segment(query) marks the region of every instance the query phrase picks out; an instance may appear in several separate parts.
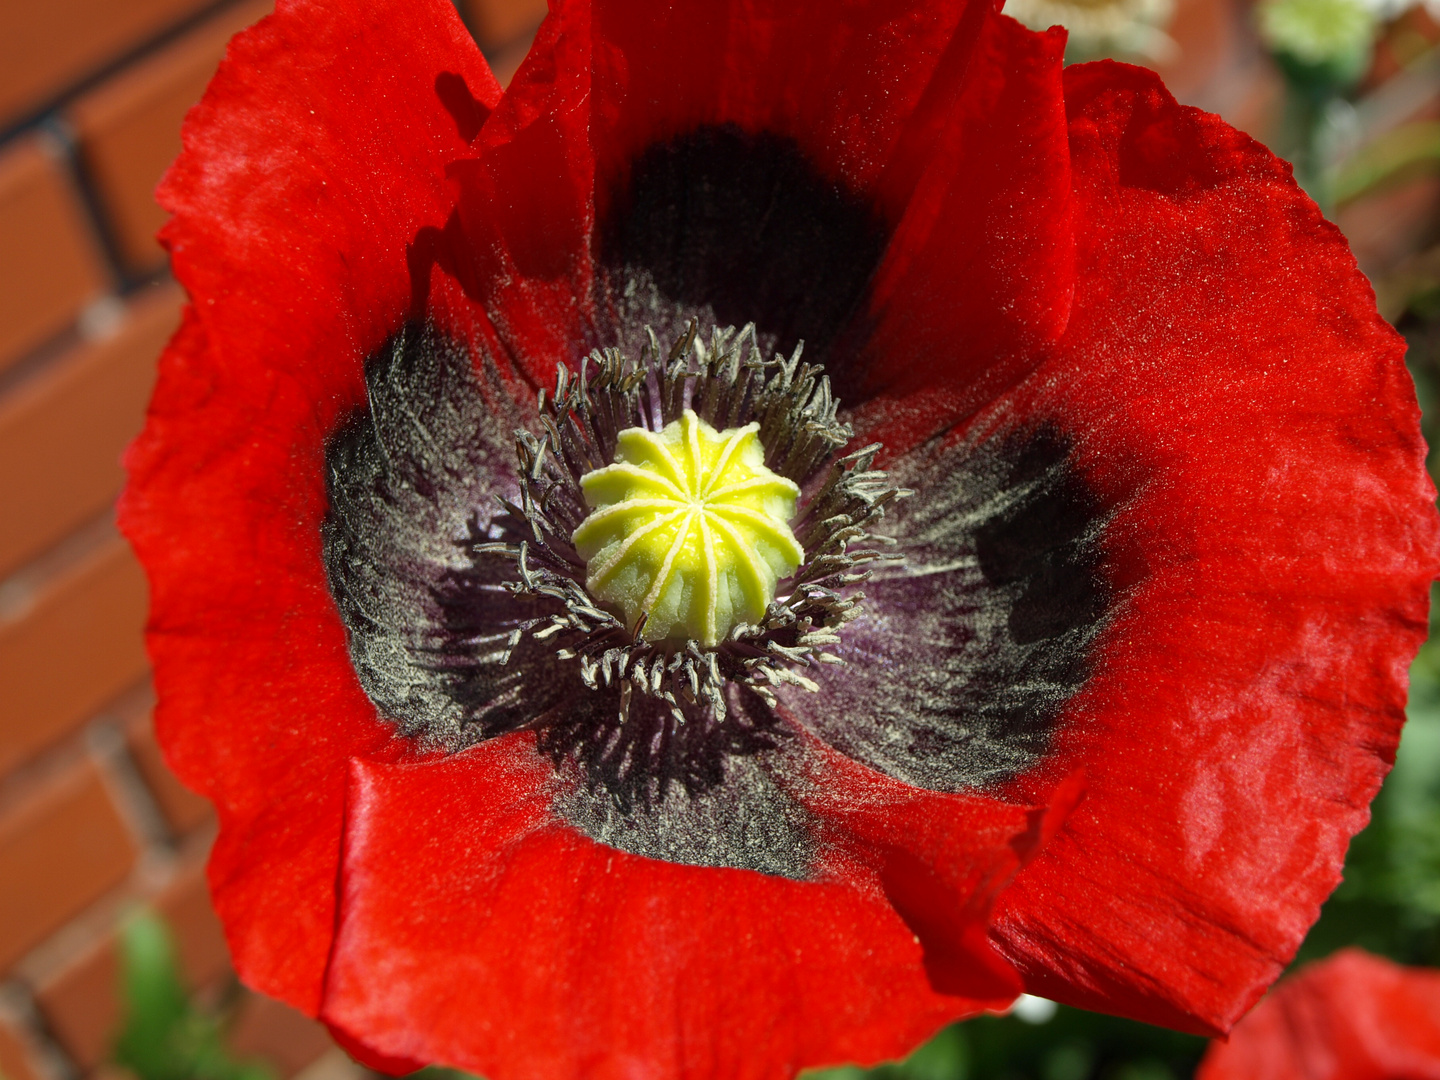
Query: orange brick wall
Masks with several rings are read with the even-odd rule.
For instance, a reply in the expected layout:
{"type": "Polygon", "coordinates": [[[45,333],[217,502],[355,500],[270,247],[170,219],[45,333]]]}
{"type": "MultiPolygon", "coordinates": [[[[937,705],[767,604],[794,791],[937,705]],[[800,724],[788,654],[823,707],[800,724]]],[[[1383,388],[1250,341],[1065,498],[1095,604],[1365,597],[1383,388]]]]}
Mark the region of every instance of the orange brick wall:
{"type": "MultiPolygon", "coordinates": [[[[179,123],[206,83],[231,34],[265,14],[273,0],[46,0],[0,4],[0,1074],[9,1080],[101,1078],[118,1015],[116,928],[136,903],[150,903],[170,920],[190,985],[218,993],[233,984],[221,930],[210,906],[202,869],[214,827],[210,809],[169,775],[149,727],[151,699],[141,635],[147,605],[144,578],[114,526],[113,503],[123,481],[119,456],[142,422],[158,353],[178,321],[181,298],[152,235],[164,220],[152,190],[179,147],[179,123]]],[[[355,1076],[320,1026],[273,1002],[249,995],[235,1008],[229,1036],[237,1054],[264,1056],[282,1078],[306,1071],[313,1080],[355,1076]]],[[[544,0],[460,0],[460,10],[503,81],[514,72],[544,12],[544,0]]]]}

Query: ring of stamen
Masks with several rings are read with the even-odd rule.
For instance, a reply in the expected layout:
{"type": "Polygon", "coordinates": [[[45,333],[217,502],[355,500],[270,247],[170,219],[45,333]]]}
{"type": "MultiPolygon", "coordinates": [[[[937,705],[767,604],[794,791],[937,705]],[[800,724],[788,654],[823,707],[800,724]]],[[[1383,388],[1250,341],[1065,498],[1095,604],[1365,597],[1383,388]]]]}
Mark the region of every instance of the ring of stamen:
{"type": "Polygon", "coordinates": [[[773,687],[787,683],[815,689],[807,670],[844,661],[830,652],[844,623],[858,615],[870,563],[897,557],[880,549],[892,542],[869,531],[891,502],[911,493],[889,486],[882,471],[871,469],[878,443],[837,459],[832,455],[852,438],[819,367],[801,363],[799,349],[789,358],[762,359],[753,328],[714,330],[706,343],[693,325],[664,353],[652,333],[637,363],[616,350],[594,351],[574,376],[560,367],[554,395],[540,395],[540,433],[516,432],[521,484],[518,502],[505,501],[483,540],[469,545],[473,558],[505,555],[517,565],[512,590],[550,599],[557,610],[511,633],[512,649],[525,633],[554,643],[559,657],[577,660],[582,680],[593,688],[619,684],[623,709],[634,691],[667,701],[678,722],[727,715],[726,684],[743,684],[774,705],[773,687]],[[775,561],[738,558],[733,579],[740,618],[710,620],[718,550],[752,552],[759,545],[784,554],[775,561]],[[631,581],[624,596],[607,595],[606,585],[638,547],[646,547],[644,589],[631,581]],[[667,580],[682,559],[698,607],[659,604],[667,580]],[[705,427],[721,440],[709,468],[687,468],[674,452],[701,455],[705,427]],[[731,473],[747,432],[752,432],[760,464],[731,473]],[[782,490],[799,505],[765,508],[782,490]],[[614,499],[597,497],[609,485],[614,499]],[[649,627],[652,617],[669,624],[649,627]]]}

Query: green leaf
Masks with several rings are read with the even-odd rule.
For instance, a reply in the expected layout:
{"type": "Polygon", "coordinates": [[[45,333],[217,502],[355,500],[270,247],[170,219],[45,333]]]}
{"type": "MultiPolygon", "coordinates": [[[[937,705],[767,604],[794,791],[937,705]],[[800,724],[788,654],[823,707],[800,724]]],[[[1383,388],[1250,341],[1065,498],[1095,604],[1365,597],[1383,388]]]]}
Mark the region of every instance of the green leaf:
{"type": "Polygon", "coordinates": [[[1440,170],[1440,121],[1415,121],[1393,129],[1373,139],[1327,173],[1326,182],[1331,200],[1336,206],[1354,200],[1389,183],[1418,173],[1440,170]]]}
{"type": "Polygon", "coordinates": [[[172,1075],[171,1061],[174,1032],[185,1023],[189,1013],[187,998],[177,973],[174,949],[168,930],[152,913],[141,912],[131,918],[121,933],[122,992],[125,1009],[124,1023],[115,1047],[115,1060],[132,1070],[144,1080],[167,1080],[172,1075]]]}
{"type": "Polygon", "coordinates": [[[114,1061],[135,1073],[139,1080],[274,1080],[271,1070],[262,1063],[234,1061],[224,1043],[222,1026],[217,1017],[196,1009],[190,1002],[179,973],[173,941],[164,923],[150,912],[140,912],[129,920],[121,933],[123,1024],[114,1047],[114,1061]]]}
{"type": "Polygon", "coordinates": [[[1255,8],[1256,23],[1261,37],[1293,85],[1321,94],[1343,89],[1357,81],[1368,65],[1377,28],[1375,16],[1362,0],[1263,0],[1255,8]]]}

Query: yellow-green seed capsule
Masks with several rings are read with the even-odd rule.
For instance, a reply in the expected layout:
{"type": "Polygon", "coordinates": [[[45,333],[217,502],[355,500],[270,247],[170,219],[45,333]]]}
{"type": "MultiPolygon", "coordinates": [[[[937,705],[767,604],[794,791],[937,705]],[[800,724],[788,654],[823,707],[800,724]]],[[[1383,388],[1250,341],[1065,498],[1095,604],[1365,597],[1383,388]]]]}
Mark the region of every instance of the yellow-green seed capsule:
{"type": "Polygon", "coordinates": [[[574,546],[587,563],[587,589],[599,602],[620,614],[632,630],[646,616],[641,635],[646,641],[679,645],[691,639],[708,648],[721,642],[737,623],[758,623],[775,596],[776,582],[794,571],[805,555],[789,526],[799,494],[798,485],[766,468],[757,424],[718,432],[689,409],[658,433],[637,427],[618,434],[615,463],[582,476],[581,485],[590,513],[572,535],[574,546]]]}

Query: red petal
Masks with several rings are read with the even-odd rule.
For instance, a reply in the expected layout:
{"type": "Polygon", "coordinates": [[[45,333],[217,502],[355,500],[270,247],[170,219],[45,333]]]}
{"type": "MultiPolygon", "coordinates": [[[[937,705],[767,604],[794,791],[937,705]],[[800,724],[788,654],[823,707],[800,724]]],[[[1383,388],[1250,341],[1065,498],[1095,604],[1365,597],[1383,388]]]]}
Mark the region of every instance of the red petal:
{"type": "MultiPolygon", "coordinates": [[[[621,3],[593,5],[573,0],[555,6],[479,142],[480,160],[458,164],[453,172],[464,190],[460,218],[470,249],[470,290],[485,303],[511,352],[534,379],[548,381],[558,358],[574,363],[594,344],[616,345],[613,332],[599,328],[592,298],[598,239],[612,198],[636,157],[649,145],[709,124],[796,138],[821,173],[856,190],[875,188],[944,51],[966,52],[950,42],[964,13],[975,23],[985,5],[894,4],[852,11],[837,20],[832,5],[815,1],[757,6],[724,0],[664,9],[621,3]]],[[[915,173],[914,148],[896,160],[888,187],[897,217],[915,173]]]]}
{"type": "MultiPolygon", "coordinates": [[[[365,399],[360,362],[410,315],[413,295],[406,248],[426,225],[443,224],[454,200],[442,174],[499,90],[448,3],[343,4],[282,2],[276,14],[236,39],[204,99],[186,119],[184,152],[162,184],[161,199],[177,215],[163,233],[194,305],[164,357],[145,432],[132,449],[121,520],[151,578],[152,608],[148,637],[159,695],[157,729],[170,761],[184,780],[219,803],[222,831],[210,869],[215,898],[246,982],[314,1014],[333,928],[346,760],[354,754],[387,753],[388,733],[356,682],[320,559],[320,526],[325,510],[323,448],[339,417],[365,399]],[[481,94],[476,103],[455,79],[481,94]]],[[[473,318],[442,288],[430,315],[473,328],[473,318]]]]}
{"type": "Polygon", "coordinates": [[[1373,295],[1339,234],[1291,182],[1288,167],[1216,118],[1178,106],[1151,73],[1108,63],[1068,69],[1066,77],[1080,234],[1076,302],[1060,354],[996,406],[996,416],[1060,424],[1088,484],[1119,509],[1104,533],[1108,570],[1121,601],[1099,641],[1090,682],[1070,703],[1052,768],[1086,771],[1087,800],[998,902],[996,938],[1036,994],[1205,1033],[1227,1029],[1280,973],[1338,880],[1348,839],[1368,821],[1368,804],[1393,758],[1405,701],[1406,668],[1425,633],[1429,583],[1437,571],[1437,522],[1401,340],[1376,316],[1373,295]]]}
{"type": "Polygon", "coordinates": [[[419,1070],[427,1066],[427,1062],[408,1058],[390,1057],[378,1054],[365,1044],[353,1038],[342,1029],[329,1024],[329,1032],[338,1045],[355,1061],[371,1071],[394,1076],[402,1076],[419,1070]]]}
{"type": "Polygon", "coordinates": [[[550,382],[557,362],[575,363],[586,354],[592,323],[593,158],[589,146],[591,98],[589,11],[585,3],[557,4],[557,9],[542,25],[525,60],[478,139],[479,160],[459,162],[450,170],[462,193],[458,219],[463,245],[460,274],[469,294],[483,303],[502,341],[520,368],[541,384],[550,382]]]}
{"type": "Polygon", "coordinates": [[[873,286],[868,317],[874,324],[862,368],[868,373],[862,396],[888,391],[880,401],[867,401],[856,420],[865,440],[882,439],[892,453],[912,447],[939,428],[967,416],[1028,373],[1064,331],[1069,317],[1075,275],[1069,152],[1061,77],[1065,38],[1059,30],[1037,35],[1008,18],[992,14],[985,22],[975,53],[956,90],[946,124],[931,133],[925,172],[897,228],[873,286]]]}
{"type": "Polygon", "coordinates": [[[503,1080],[584,1076],[787,1077],[805,1066],[898,1057],[947,1020],[976,1010],[976,1003],[934,993],[925,978],[920,944],[868,875],[841,882],[801,882],[744,871],[699,868],[636,857],[593,843],[556,821],[547,809],[555,774],[525,736],[508,736],[435,763],[413,767],[354,762],[347,828],[342,910],[324,1009],[324,1018],[381,1054],[451,1064],[503,1080]]]}
{"type": "Polygon", "coordinates": [[[170,763],[185,782],[220,804],[222,829],[210,870],[217,903],[235,949],[237,970],[253,985],[314,1013],[331,932],[344,786],[341,764],[348,756],[376,748],[389,738],[356,682],[318,556],[324,503],[320,439],[312,405],[292,384],[266,372],[241,385],[217,370],[203,326],[189,310],[163,361],[145,432],[127,455],[132,480],[121,506],[121,523],[151,577],[151,612],[147,634],[158,693],[156,730],[170,763]]]}
{"type": "Polygon", "coordinates": [[[321,561],[321,531],[326,509],[324,448],[329,432],[317,418],[317,406],[291,379],[263,368],[241,371],[216,364],[202,323],[191,308],[163,359],[145,430],[126,456],[131,480],[121,504],[121,524],[150,576],[152,608],[146,634],[158,693],[156,732],[178,776],[219,805],[221,830],[209,869],[216,903],[231,940],[237,971],[252,985],[314,1014],[332,933],[347,759],[364,753],[388,760],[404,752],[358,684],[321,561]]]}
{"type": "Polygon", "coordinates": [[[1356,949],[1346,949],[1287,978],[1236,1027],[1227,1042],[1214,1042],[1196,1074],[1200,1080],[1440,1080],[1440,971],[1403,967],[1356,949]]]}
{"type": "Polygon", "coordinates": [[[907,397],[921,387],[928,429],[916,432],[916,402],[905,403],[907,426],[886,431],[893,443],[908,445],[963,408],[967,413],[1036,364],[1038,346],[1059,336],[1068,314],[1073,268],[1068,157],[1060,80],[1063,35],[1037,36],[983,4],[850,4],[839,18],[832,2],[688,5],[663,14],[622,2],[596,5],[596,76],[598,212],[605,219],[609,189],[646,145],[708,123],[793,138],[820,173],[873,203],[877,219],[895,230],[876,277],[868,310],[853,332],[871,341],[861,355],[830,367],[843,401],[872,395],[886,386],[907,397]]]}
{"type": "MultiPolygon", "coordinates": [[[[795,139],[820,172],[855,192],[883,194],[882,212],[893,220],[901,212],[926,149],[902,142],[915,111],[936,123],[935,108],[926,97],[940,64],[963,67],[988,4],[983,0],[940,3],[904,0],[881,3],[836,3],[830,0],[711,0],[662,8],[638,6],[625,0],[599,0],[593,5],[595,152],[599,160],[598,175],[610,182],[624,177],[630,161],[651,143],[707,125],[733,125],[747,132],[764,132],[795,139]]],[[[602,214],[608,191],[600,192],[602,214]]]]}
{"type": "Polygon", "coordinates": [[[931,985],[940,992],[972,998],[992,1008],[1004,1008],[1022,988],[1011,966],[992,951],[985,937],[995,897],[1068,816],[1083,793],[1083,781],[1077,774],[1053,792],[1050,809],[1038,810],[972,795],[929,792],[884,776],[810,739],[809,774],[795,786],[801,802],[820,819],[820,832],[837,858],[870,867],[892,906],[916,934],[925,951],[925,966],[931,985]]]}
{"type": "Polygon", "coordinates": [[[498,86],[451,5],[440,0],[380,0],[362,5],[331,0],[280,0],[276,13],[234,39],[202,102],[189,113],[183,130],[184,150],[161,184],[157,198],[176,218],[162,231],[176,275],[189,292],[221,363],[282,369],[311,388],[314,400],[328,403],[358,378],[360,360],[397,329],[411,308],[412,284],[406,251],[423,229],[443,229],[456,200],[444,170],[456,158],[472,156],[466,136],[501,95],[498,86]]]}
{"type": "Polygon", "coordinates": [[[920,398],[932,427],[945,408],[968,410],[1035,364],[1039,347],[1063,330],[1073,282],[1068,167],[1060,76],[1061,39],[1032,34],[983,3],[852,5],[837,19],[833,4],[712,1],[665,10],[618,3],[558,4],[481,139],[482,157],[455,169],[466,193],[461,212],[476,253],[474,294],[484,298],[511,349],[534,378],[547,380],[556,357],[575,359],[591,344],[616,344],[586,298],[600,240],[635,159],[648,147],[708,125],[793,139],[819,175],[872,203],[876,220],[898,229],[886,259],[873,312],[856,337],[881,323],[876,345],[847,371],[830,372],[851,398],[897,382],[897,394],[943,380],[947,390],[920,398]],[[902,372],[867,373],[881,357],[905,356],[902,372]],[[972,362],[955,362],[958,340],[972,362]]]}

